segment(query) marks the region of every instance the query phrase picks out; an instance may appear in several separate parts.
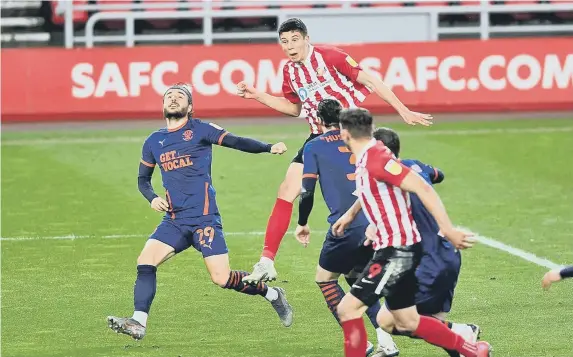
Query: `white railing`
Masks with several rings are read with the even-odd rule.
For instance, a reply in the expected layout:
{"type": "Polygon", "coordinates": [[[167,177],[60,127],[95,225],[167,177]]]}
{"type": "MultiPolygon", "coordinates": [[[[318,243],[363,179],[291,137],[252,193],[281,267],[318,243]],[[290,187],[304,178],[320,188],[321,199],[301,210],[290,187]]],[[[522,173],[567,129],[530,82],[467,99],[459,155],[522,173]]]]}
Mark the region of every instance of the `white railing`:
{"type": "Polygon", "coordinates": [[[278,37],[275,31],[265,31],[213,33],[213,18],[235,18],[276,17],[279,23],[291,17],[313,14],[314,16],[331,15],[391,15],[426,14],[430,16],[429,40],[438,40],[441,34],[479,34],[481,39],[488,39],[493,33],[528,33],[573,31],[573,24],[491,26],[488,15],[496,13],[553,12],[573,11],[573,4],[569,3],[534,4],[530,5],[493,5],[485,1],[478,5],[469,6],[463,5],[428,7],[353,7],[351,4],[385,2],[380,0],[356,0],[351,2],[345,1],[278,1],[232,1],[228,2],[204,1],[200,3],[189,2],[114,4],[75,5],[70,1],[65,1],[65,48],[72,48],[77,43],[84,43],[89,49],[99,42],[125,42],[126,47],[133,47],[136,41],[163,42],[170,41],[201,40],[206,45],[212,45],[214,40],[251,39],[274,39],[278,37]],[[159,34],[135,34],[135,19],[203,19],[203,33],[159,34]],[[479,24],[475,26],[461,26],[439,27],[439,14],[479,14],[479,24]],[[96,22],[106,20],[125,20],[125,33],[121,35],[96,35],[94,31],[96,22]],[[115,10],[111,12],[105,11],[93,14],[85,24],[85,36],[75,36],[73,24],[73,11],[100,11],[103,10],[115,10]],[[251,6],[286,6],[294,4],[299,5],[334,4],[342,6],[334,8],[316,8],[242,9],[238,10],[226,9],[216,9],[222,6],[246,7],[251,6]],[[165,11],[165,9],[184,9],[175,11],[165,11]]]}

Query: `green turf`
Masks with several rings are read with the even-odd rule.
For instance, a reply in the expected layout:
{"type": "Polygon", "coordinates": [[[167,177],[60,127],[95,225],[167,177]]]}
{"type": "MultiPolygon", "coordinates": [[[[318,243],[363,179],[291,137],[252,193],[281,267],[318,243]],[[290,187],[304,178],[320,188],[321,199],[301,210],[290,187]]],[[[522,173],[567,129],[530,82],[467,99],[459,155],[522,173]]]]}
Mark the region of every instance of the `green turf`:
{"type": "MultiPolygon", "coordinates": [[[[211,284],[199,255],[190,250],[159,268],[158,291],[149,322],[148,335],[141,344],[107,330],[104,317],[109,314],[130,315],[137,254],[161,217],[150,209],[137,190],[136,179],[141,143],[151,130],[137,130],[6,133],[2,134],[2,237],[40,237],[29,241],[2,240],[2,356],[220,356],[278,357],[342,356],[342,336],[312,279],[323,236],[315,233],[308,249],[301,248],[290,235],[285,238],[277,263],[281,286],[285,287],[295,311],[295,324],[289,329],[282,328],[270,306],[263,299],[224,291],[211,284]],[[73,234],[90,238],[49,240],[41,238],[73,234]],[[141,235],[137,237],[101,238],[106,235],[141,235]]],[[[560,264],[573,262],[571,239],[573,228],[573,121],[564,119],[485,122],[439,123],[429,129],[390,124],[402,134],[403,157],[414,157],[444,169],[447,178],[439,191],[455,223],[560,264]]],[[[482,337],[493,343],[497,356],[518,357],[569,357],[573,355],[573,311],[570,307],[572,283],[557,284],[550,292],[541,291],[539,281],[545,269],[492,248],[481,246],[464,253],[463,267],[451,319],[477,323],[485,330],[482,337]]],[[[286,156],[250,155],[216,147],[212,172],[226,232],[233,233],[263,231],[285,168],[306,134],[303,124],[293,120],[293,125],[269,126],[225,126],[234,132],[272,140],[284,140],[291,150],[286,156]]],[[[263,236],[234,234],[227,237],[233,268],[248,270],[258,258],[263,236]]],[[[397,338],[402,356],[443,356],[442,351],[418,341],[397,338]]],[[[314,230],[325,231],[326,208],[318,199],[310,224],[314,230]]],[[[160,191],[161,184],[157,173],[153,184],[160,191]]]]}

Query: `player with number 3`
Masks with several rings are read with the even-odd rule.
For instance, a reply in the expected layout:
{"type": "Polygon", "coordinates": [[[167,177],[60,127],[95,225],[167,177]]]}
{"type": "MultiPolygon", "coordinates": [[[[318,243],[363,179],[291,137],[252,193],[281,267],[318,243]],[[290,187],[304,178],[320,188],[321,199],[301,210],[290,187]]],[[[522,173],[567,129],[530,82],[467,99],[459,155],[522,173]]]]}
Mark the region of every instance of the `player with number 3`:
{"type": "MultiPolygon", "coordinates": [[[[297,240],[306,247],[310,242],[310,229],[307,223],[313,204],[316,181],[320,181],[321,191],[330,213],[327,221],[332,225],[352,206],[356,199],[353,193],[355,189],[355,157],[340,138],[339,121],[338,117],[343,106],[335,99],[325,99],[319,103],[317,113],[321,121],[324,134],[308,142],[304,148],[302,192],[300,196],[298,225],[295,232],[297,240]]],[[[340,275],[345,275],[346,280],[351,286],[373,255],[373,248],[364,246],[365,234],[368,222],[365,216],[360,212],[347,228],[342,238],[335,236],[331,228],[328,232],[321,251],[315,279],[324,297],[328,307],[338,321],[336,309],[343,296],[344,292],[338,282],[340,275]]],[[[390,336],[381,329],[376,321],[377,312],[381,309],[378,302],[368,309],[367,314],[376,329],[378,340],[378,348],[374,356],[394,356],[397,350],[390,336]]],[[[373,350],[373,345],[369,343],[367,347],[367,354],[373,350]]]]}

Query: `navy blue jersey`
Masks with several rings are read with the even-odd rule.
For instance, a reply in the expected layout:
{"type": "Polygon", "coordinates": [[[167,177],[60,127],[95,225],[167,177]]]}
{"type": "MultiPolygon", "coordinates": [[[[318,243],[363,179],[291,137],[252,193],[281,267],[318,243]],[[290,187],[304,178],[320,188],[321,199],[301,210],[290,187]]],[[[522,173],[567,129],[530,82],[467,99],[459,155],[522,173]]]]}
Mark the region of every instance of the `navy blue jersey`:
{"type": "Polygon", "coordinates": [[[169,215],[173,218],[186,218],[214,214],[218,214],[218,209],[215,198],[215,190],[212,185],[211,173],[212,153],[212,145],[221,143],[227,133],[223,128],[211,123],[206,123],[196,119],[189,119],[178,128],[170,129],[164,128],[154,132],[146,139],[143,146],[141,163],[149,167],[159,166],[161,170],[163,185],[166,191],[166,198],[170,207],[169,215]]]}
{"type": "MultiPolygon", "coordinates": [[[[304,148],[303,159],[304,166],[303,173],[303,178],[314,178],[318,177],[320,184],[322,194],[330,213],[328,220],[329,224],[334,224],[355,202],[357,197],[353,194],[356,188],[355,181],[355,157],[345,145],[341,138],[339,130],[334,130],[323,134],[307,143],[304,148]]],[[[350,228],[361,225],[367,225],[368,221],[362,212],[360,212],[349,227],[350,228]]]]}
{"type": "MultiPolygon", "coordinates": [[[[416,223],[418,230],[422,236],[422,243],[424,246],[424,251],[433,251],[430,245],[434,245],[436,241],[435,237],[438,235],[439,227],[435,219],[425,207],[419,198],[416,194],[410,193],[412,212],[414,220],[416,223]]],[[[401,161],[401,163],[410,168],[421,176],[431,185],[441,182],[444,177],[443,173],[430,165],[425,164],[417,160],[407,159],[401,161]]]]}

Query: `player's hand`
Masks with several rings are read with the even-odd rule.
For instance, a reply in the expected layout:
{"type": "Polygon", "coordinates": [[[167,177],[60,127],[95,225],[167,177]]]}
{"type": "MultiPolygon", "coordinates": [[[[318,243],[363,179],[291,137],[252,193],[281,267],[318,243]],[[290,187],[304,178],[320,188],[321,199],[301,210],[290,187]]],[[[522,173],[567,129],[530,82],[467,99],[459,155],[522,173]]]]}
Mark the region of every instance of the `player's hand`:
{"type": "Polygon", "coordinates": [[[406,123],[410,125],[422,124],[424,126],[428,126],[432,125],[433,116],[429,114],[420,113],[407,110],[406,112],[400,113],[401,116],[406,123]]]}
{"type": "Polygon", "coordinates": [[[556,269],[558,270],[552,270],[546,273],[543,278],[542,281],[542,285],[543,289],[548,290],[553,283],[562,280],[561,273],[560,275],[560,270],[556,269]]]}
{"type": "Polygon", "coordinates": [[[157,197],[153,199],[151,203],[151,206],[155,211],[160,212],[165,212],[169,210],[169,205],[167,201],[161,197],[157,197]]]}
{"type": "Polygon", "coordinates": [[[370,245],[377,240],[377,234],[376,236],[377,230],[377,228],[373,225],[371,224],[370,223],[365,232],[366,239],[364,243],[364,246],[368,246],[370,245]]]}
{"type": "Polygon", "coordinates": [[[254,99],[256,98],[256,94],[257,92],[255,88],[249,85],[246,82],[242,81],[237,84],[237,95],[238,95],[243,98],[248,99],[254,99]]]}
{"type": "Polygon", "coordinates": [[[452,244],[456,249],[460,250],[465,249],[472,248],[476,241],[473,233],[468,232],[464,232],[453,227],[450,231],[444,231],[443,234],[452,244]]]}
{"type": "Polygon", "coordinates": [[[353,220],[349,215],[345,213],[334,223],[331,230],[334,236],[341,237],[344,235],[344,232],[348,226],[353,220]]]}
{"type": "Polygon", "coordinates": [[[281,142],[274,144],[271,148],[271,154],[276,154],[281,155],[287,151],[287,147],[286,146],[283,142],[281,142]]]}
{"type": "Polygon", "coordinates": [[[310,229],[308,225],[302,226],[298,225],[295,230],[295,236],[297,240],[298,241],[302,244],[303,244],[305,248],[308,246],[310,239],[310,229]]]}

